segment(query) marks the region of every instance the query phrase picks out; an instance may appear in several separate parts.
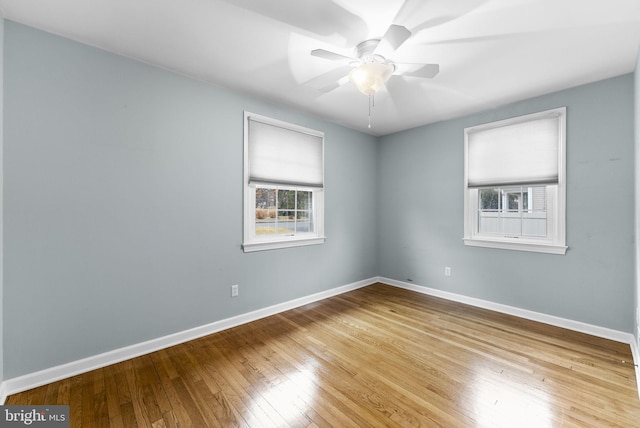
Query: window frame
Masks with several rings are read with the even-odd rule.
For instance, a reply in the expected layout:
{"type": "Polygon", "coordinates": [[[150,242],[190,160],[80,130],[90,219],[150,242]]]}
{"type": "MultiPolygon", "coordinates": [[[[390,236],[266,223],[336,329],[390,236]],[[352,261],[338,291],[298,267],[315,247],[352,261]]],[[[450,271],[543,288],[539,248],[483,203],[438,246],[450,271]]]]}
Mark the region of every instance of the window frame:
{"type": "MultiPolygon", "coordinates": [[[[465,245],[470,246],[565,255],[568,248],[566,244],[566,106],[553,109],[470,127],[464,128],[464,233],[463,240],[465,245]],[[468,174],[469,162],[468,155],[469,135],[474,132],[523,123],[549,117],[558,117],[558,183],[545,185],[547,193],[547,238],[497,236],[478,233],[479,189],[492,187],[503,188],[512,187],[502,185],[475,187],[468,187],[468,174]]],[[[541,185],[534,183],[522,183],[520,187],[535,187],[541,185]]]]}
{"type": "Polygon", "coordinates": [[[265,124],[280,127],[292,131],[313,135],[322,138],[322,162],[324,166],[324,133],[311,129],[275,119],[245,111],[244,116],[243,156],[244,160],[243,177],[243,239],[242,248],[245,253],[250,252],[321,244],[325,242],[324,229],[324,170],[322,174],[323,187],[313,187],[283,183],[250,183],[249,154],[249,119],[257,120],[265,124]],[[266,188],[280,190],[312,191],[312,212],[314,228],[314,232],[300,232],[289,235],[279,234],[256,234],[256,188],[266,188]]]}

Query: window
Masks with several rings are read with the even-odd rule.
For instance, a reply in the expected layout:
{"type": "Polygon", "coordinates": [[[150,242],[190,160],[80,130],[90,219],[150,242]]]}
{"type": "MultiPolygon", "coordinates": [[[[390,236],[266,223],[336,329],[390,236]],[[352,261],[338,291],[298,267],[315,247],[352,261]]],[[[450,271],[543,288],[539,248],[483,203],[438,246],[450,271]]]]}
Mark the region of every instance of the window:
{"type": "Polygon", "coordinates": [[[323,162],[324,138],[323,133],[250,113],[244,112],[244,229],[243,250],[247,252],[297,246],[317,244],[324,242],[323,212],[324,192],[323,162]]]}
{"type": "Polygon", "coordinates": [[[465,212],[464,239],[465,245],[560,254],[565,254],[565,191],[566,107],[472,127],[465,129],[465,171],[464,206],[465,212]]]}

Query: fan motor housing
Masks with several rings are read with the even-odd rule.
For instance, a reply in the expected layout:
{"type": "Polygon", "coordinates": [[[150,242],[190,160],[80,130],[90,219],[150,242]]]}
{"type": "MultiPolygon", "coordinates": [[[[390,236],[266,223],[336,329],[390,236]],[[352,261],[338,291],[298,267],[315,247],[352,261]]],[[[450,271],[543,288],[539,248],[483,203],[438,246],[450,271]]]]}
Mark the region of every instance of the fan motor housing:
{"type": "Polygon", "coordinates": [[[374,57],[374,56],[382,58],[382,62],[384,62],[384,58],[379,55],[373,55],[373,52],[380,42],[380,39],[370,39],[362,42],[357,45],[354,49],[354,53],[357,59],[362,59],[366,57],[374,57]]]}

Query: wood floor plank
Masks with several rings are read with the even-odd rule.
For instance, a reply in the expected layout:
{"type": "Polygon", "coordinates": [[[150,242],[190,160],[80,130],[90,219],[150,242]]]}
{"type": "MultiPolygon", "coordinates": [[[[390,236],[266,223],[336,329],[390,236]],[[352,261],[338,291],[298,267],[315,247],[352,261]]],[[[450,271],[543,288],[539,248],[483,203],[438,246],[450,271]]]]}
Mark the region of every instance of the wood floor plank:
{"type": "Polygon", "coordinates": [[[158,419],[152,416],[159,416],[159,412],[155,411],[155,398],[147,394],[148,390],[145,384],[138,381],[143,373],[137,374],[135,369],[140,367],[138,359],[134,359],[123,362],[125,376],[128,384],[131,395],[131,402],[137,426],[151,426],[152,422],[158,419]],[[150,409],[155,414],[150,416],[149,413],[150,409]]]}
{"type": "Polygon", "coordinates": [[[130,428],[145,427],[145,425],[139,425],[137,420],[135,411],[134,406],[132,401],[125,403],[120,405],[120,413],[122,416],[123,423],[126,428],[130,428]]]}
{"type": "Polygon", "coordinates": [[[173,386],[182,405],[185,408],[190,420],[193,424],[193,426],[220,426],[216,418],[208,417],[205,407],[205,413],[194,398],[185,384],[185,380],[181,378],[177,378],[172,381],[173,386]]]}
{"type": "Polygon", "coordinates": [[[108,426],[115,427],[124,427],[124,420],[123,422],[120,406],[120,396],[114,366],[109,366],[104,368],[105,385],[105,389],[107,404],[107,410],[110,422],[108,426]]]}
{"type": "Polygon", "coordinates": [[[59,403],[66,403],[70,401],[71,386],[72,384],[72,378],[67,378],[57,382],[59,385],[57,397],[53,400],[46,404],[59,403]]]}
{"type": "MultiPolygon", "coordinates": [[[[171,403],[172,410],[167,414],[162,415],[166,422],[169,418],[172,421],[165,424],[168,426],[182,426],[186,427],[193,426],[197,426],[186,409],[179,394],[173,385],[173,381],[180,377],[171,367],[167,350],[162,350],[152,354],[150,356],[158,373],[158,376],[161,380],[163,390],[167,397],[168,402],[171,403]]],[[[193,415],[194,419],[198,415],[193,415]]],[[[200,421],[204,424],[204,419],[200,421]]]]}
{"type": "Polygon", "coordinates": [[[253,398],[255,397],[260,398],[259,392],[253,387],[248,379],[241,374],[237,369],[229,358],[235,358],[236,355],[227,342],[223,335],[219,335],[217,342],[208,344],[208,350],[215,365],[209,364],[209,372],[216,377],[224,392],[226,397],[232,404],[236,413],[242,418],[242,421],[251,427],[269,426],[271,422],[267,412],[262,409],[253,398]]]}
{"type": "Polygon", "coordinates": [[[45,391],[44,400],[44,404],[48,404],[57,401],[58,391],[62,388],[62,384],[60,382],[56,382],[48,385],[45,391]]]}
{"type": "MultiPolygon", "coordinates": [[[[72,428],[77,428],[82,426],[82,413],[83,415],[82,397],[86,378],[81,375],[71,377],[71,384],[69,398],[69,402],[59,402],[55,404],[68,404],[70,407],[70,424],[72,428]]],[[[91,410],[87,409],[83,411],[89,412],[91,410]]]]}
{"type": "Polygon", "coordinates": [[[236,395],[232,389],[227,385],[220,373],[216,368],[217,359],[215,359],[210,351],[205,345],[204,341],[197,341],[197,346],[192,347],[189,357],[200,372],[201,377],[211,393],[213,398],[210,403],[211,406],[221,424],[226,427],[234,427],[247,426],[243,417],[236,411],[234,403],[236,395]]]}
{"type": "Polygon", "coordinates": [[[8,397],[5,404],[70,404],[71,427],[273,427],[384,427],[388,426],[467,427],[623,427],[640,426],[640,404],[631,352],[628,345],[384,285],[376,284],[227,330],[206,337],[8,397]]]}

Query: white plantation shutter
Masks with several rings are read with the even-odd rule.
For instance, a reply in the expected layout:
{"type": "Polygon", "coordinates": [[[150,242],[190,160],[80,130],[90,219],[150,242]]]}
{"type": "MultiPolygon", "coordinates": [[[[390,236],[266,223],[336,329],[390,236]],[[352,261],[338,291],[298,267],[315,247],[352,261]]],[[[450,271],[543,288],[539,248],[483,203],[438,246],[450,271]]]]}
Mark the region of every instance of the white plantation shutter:
{"type": "Polygon", "coordinates": [[[543,184],[557,184],[559,179],[560,146],[562,127],[560,114],[552,110],[548,115],[518,122],[508,122],[500,127],[495,124],[467,129],[467,186],[471,188],[475,187],[543,184]]]}
{"type": "Polygon", "coordinates": [[[248,154],[249,184],[273,184],[323,188],[323,144],[324,138],[322,133],[304,128],[293,127],[287,124],[281,124],[276,121],[268,121],[261,117],[248,116],[248,154]]]}

